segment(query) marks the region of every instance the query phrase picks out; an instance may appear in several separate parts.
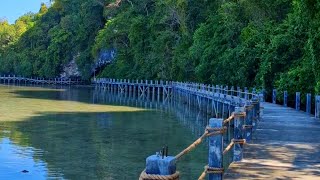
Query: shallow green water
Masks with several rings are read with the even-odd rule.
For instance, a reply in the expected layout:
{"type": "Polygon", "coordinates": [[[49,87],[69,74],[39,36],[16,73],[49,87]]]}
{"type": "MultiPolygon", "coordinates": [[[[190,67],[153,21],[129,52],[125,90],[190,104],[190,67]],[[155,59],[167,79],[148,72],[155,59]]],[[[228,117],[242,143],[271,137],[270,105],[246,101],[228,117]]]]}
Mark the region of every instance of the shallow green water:
{"type": "MultiPolygon", "coordinates": [[[[0,86],[0,179],[111,179],[126,179],[133,180],[138,179],[139,174],[145,167],[145,158],[159,150],[166,143],[169,147],[170,154],[174,155],[194,141],[203,131],[207,118],[187,107],[182,104],[172,103],[154,103],[141,100],[130,100],[124,96],[111,95],[103,91],[98,91],[91,88],[68,88],[64,89],[0,86]],[[27,169],[27,173],[20,172],[27,169]]],[[[182,174],[181,179],[197,179],[207,161],[207,147],[203,145],[178,162],[178,169],[182,174]]]]}

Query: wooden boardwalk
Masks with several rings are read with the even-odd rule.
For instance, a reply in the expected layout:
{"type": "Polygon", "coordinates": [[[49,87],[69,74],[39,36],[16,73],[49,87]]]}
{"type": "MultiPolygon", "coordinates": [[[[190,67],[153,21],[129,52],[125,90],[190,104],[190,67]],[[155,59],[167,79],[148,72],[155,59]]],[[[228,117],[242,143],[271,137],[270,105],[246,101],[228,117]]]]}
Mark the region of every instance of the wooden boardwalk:
{"type": "Polygon", "coordinates": [[[227,179],[303,179],[307,180],[316,179],[320,179],[320,120],[313,117],[304,112],[295,110],[290,108],[275,104],[263,103],[264,108],[261,120],[258,124],[258,128],[255,133],[252,141],[245,145],[244,152],[244,158],[241,162],[233,163],[225,174],[224,178],[227,179]]]}
{"type": "Polygon", "coordinates": [[[9,84],[32,84],[36,85],[40,84],[45,85],[43,84],[52,85],[77,85],[84,84],[84,82],[83,81],[78,79],[74,80],[70,79],[56,78],[47,79],[41,78],[31,78],[16,76],[12,76],[8,75],[10,76],[0,76],[0,83],[9,84]]]}
{"type": "Polygon", "coordinates": [[[202,129],[203,134],[194,142],[184,149],[178,154],[174,156],[168,156],[165,152],[165,148],[162,149],[162,158],[157,155],[151,155],[146,158],[146,169],[141,172],[139,180],[154,179],[175,179],[180,176],[178,171],[176,171],[176,163],[185,155],[206,139],[208,138],[209,146],[209,151],[208,164],[203,172],[199,174],[200,179],[204,177],[208,174],[209,179],[221,179],[224,171],[226,170],[232,161],[238,161],[242,159],[242,144],[247,140],[251,140],[252,136],[252,132],[256,130],[257,122],[259,118],[260,100],[261,95],[256,93],[254,88],[251,93],[246,87],[243,92],[238,86],[236,91],[233,87],[214,85],[210,85],[188,82],[156,81],[100,78],[92,80],[96,88],[106,92],[116,93],[131,97],[138,97],[138,99],[151,100],[155,100],[160,101],[160,98],[164,102],[171,98],[173,102],[185,104],[190,107],[194,107],[215,117],[205,121],[207,126],[202,129]]]}
{"type": "MultiPolygon", "coordinates": [[[[183,83],[177,82],[125,80],[105,79],[97,79],[94,83],[100,88],[132,97],[142,98],[147,101],[155,98],[159,101],[161,95],[165,101],[169,96],[174,103],[175,101],[204,110],[211,111],[215,117],[209,120],[218,124],[219,120],[224,122],[220,127],[224,127],[228,131],[223,132],[223,137],[217,134],[209,138],[215,138],[213,144],[208,144],[213,147],[214,151],[210,151],[209,164],[210,168],[217,171],[211,175],[209,172],[209,179],[222,179],[222,173],[224,179],[309,179],[320,179],[320,120],[313,117],[309,114],[295,109],[269,103],[261,103],[264,108],[260,114],[257,99],[261,99],[260,94],[250,93],[239,88],[236,92],[232,86],[229,91],[228,87],[214,86],[192,83],[183,83]],[[245,138],[248,142],[243,149],[239,142],[245,138]],[[256,124],[257,119],[261,120],[256,124]],[[245,112],[245,116],[240,115],[245,112]],[[224,152],[216,151],[218,149],[224,152]],[[250,135],[254,132],[253,137],[250,135]]],[[[148,175],[155,175],[154,171],[147,166],[147,170],[142,172],[141,179],[148,175]]],[[[317,113],[319,110],[319,101],[316,96],[315,108],[317,113]]],[[[153,154],[146,159],[153,162],[153,154]]],[[[311,98],[309,98],[309,108],[306,110],[311,109],[311,98]]],[[[300,110],[300,94],[299,92],[298,105],[300,110]]],[[[205,175],[209,168],[201,174],[205,175]]],[[[209,127],[212,129],[218,129],[218,127],[209,127]]],[[[174,157],[179,160],[179,155],[174,157]]],[[[164,173],[159,175],[169,175],[164,173]]],[[[192,143],[190,147],[194,147],[192,143]]]]}

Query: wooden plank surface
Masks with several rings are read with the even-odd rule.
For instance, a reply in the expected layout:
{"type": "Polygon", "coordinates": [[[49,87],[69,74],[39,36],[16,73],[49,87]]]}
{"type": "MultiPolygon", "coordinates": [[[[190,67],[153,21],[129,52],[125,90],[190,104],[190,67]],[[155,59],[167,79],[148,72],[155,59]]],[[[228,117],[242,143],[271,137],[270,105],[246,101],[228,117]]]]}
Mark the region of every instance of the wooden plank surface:
{"type": "Polygon", "coordinates": [[[224,178],[227,179],[296,179],[302,179],[309,180],[316,179],[320,180],[320,120],[316,119],[304,112],[295,110],[290,108],[268,103],[263,103],[264,108],[262,117],[260,122],[259,122],[257,131],[254,133],[253,140],[246,145],[244,149],[244,161],[237,163],[233,163],[225,174],[224,178]]]}

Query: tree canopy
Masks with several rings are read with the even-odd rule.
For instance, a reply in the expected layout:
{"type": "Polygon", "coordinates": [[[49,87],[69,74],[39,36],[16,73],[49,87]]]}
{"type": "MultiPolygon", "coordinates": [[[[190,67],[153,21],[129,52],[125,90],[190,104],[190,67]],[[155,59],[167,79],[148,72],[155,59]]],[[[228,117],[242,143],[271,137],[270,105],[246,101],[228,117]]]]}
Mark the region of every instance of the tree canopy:
{"type": "Polygon", "coordinates": [[[29,76],[54,77],[59,75],[64,65],[75,58],[84,79],[90,78],[93,65],[102,49],[112,48],[116,49],[116,61],[104,68],[100,76],[116,78],[181,80],[182,81],[196,81],[208,83],[251,87],[255,86],[270,90],[274,87],[291,92],[299,91],[304,92],[320,92],[319,50],[320,4],[317,0],[267,0],[263,1],[245,0],[220,0],[216,1],[198,0],[100,0],[94,1],[84,0],[55,0],[51,7],[46,7],[43,3],[38,14],[27,14],[18,19],[12,26],[5,21],[0,22],[0,73],[11,73],[29,76]]]}

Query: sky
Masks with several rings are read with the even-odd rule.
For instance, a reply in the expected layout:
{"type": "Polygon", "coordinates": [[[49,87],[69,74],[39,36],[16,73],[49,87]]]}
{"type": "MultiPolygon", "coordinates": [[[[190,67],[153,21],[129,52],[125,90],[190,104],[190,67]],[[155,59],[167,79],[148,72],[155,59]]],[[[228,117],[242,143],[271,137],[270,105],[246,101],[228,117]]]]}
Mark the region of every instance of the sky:
{"type": "Polygon", "coordinates": [[[0,19],[2,19],[4,18],[8,20],[10,24],[12,24],[21,16],[29,12],[38,12],[40,8],[42,2],[47,3],[50,1],[48,0],[0,0],[0,19]]]}

